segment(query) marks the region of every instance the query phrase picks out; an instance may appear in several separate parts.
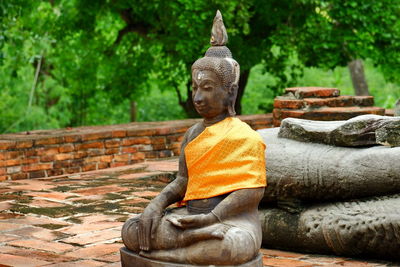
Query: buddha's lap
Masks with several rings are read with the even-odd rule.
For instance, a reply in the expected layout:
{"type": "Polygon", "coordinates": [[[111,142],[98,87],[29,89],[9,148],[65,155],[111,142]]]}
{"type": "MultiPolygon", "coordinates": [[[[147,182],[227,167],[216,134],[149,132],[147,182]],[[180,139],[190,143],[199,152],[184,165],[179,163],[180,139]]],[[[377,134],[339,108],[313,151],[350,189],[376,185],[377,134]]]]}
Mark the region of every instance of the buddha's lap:
{"type": "MultiPolygon", "coordinates": [[[[254,222],[245,220],[246,216],[239,216],[240,220],[231,219],[226,222],[213,224],[214,225],[198,228],[190,228],[186,230],[174,226],[168,219],[175,216],[194,215],[193,213],[189,213],[185,207],[167,209],[165,213],[161,219],[156,232],[155,239],[151,241],[153,249],[170,249],[184,247],[178,241],[180,237],[185,236],[189,240],[192,234],[194,237],[200,233],[206,234],[210,234],[215,231],[223,232],[223,239],[212,238],[209,240],[202,240],[197,243],[202,243],[206,242],[210,249],[221,248],[221,246],[236,247],[238,243],[243,244],[248,244],[245,247],[251,251],[251,247],[254,247],[254,251],[258,251],[261,241],[256,239],[257,233],[257,227],[254,227],[254,222]]],[[[125,222],[122,231],[122,239],[127,248],[134,251],[139,251],[138,236],[138,227],[140,216],[139,214],[125,222]]]]}

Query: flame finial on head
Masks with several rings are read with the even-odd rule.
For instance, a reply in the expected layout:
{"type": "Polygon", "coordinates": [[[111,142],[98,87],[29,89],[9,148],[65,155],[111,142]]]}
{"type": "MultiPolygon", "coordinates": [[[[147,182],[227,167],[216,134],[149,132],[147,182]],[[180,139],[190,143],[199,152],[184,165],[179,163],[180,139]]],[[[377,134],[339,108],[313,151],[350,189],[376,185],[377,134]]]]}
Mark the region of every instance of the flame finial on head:
{"type": "Polygon", "coordinates": [[[218,9],[215,17],[214,17],[212,29],[211,34],[210,44],[213,46],[225,46],[228,40],[228,37],[226,29],[224,25],[222,15],[221,13],[218,9]]]}
{"type": "MultiPolygon", "coordinates": [[[[240,65],[233,59],[232,54],[228,47],[225,46],[228,40],[227,32],[223,22],[221,12],[218,10],[214,19],[211,34],[211,41],[210,39],[211,46],[207,50],[204,57],[197,60],[192,66],[192,75],[194,70],[208,70],[215,73],[221,81],[224,87],[229,93],[229,99],[227,100],[228,106],[228,111],[230,116],[235,116],[235,103],[238,90],[238,85],[240,74],[240,65]]],[[[197,76],[198,79],[201,76],[197,76]]]]}

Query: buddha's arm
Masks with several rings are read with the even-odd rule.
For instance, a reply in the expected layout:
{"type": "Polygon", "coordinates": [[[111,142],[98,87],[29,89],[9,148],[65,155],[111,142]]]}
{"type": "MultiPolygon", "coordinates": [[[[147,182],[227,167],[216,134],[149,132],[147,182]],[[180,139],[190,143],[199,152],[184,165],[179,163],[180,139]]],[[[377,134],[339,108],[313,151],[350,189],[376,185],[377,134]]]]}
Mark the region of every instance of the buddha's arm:
{"type": "Polygon", "coordinates": [[[188,173],[184,151],[185,148],[188,143],[199,135],[204,129],[204,125],[201,123],[197,123],[186,132],[183,140],[181,146],[181,151],[179,159],[179,170],[177,178],[172,182],[165,187],[161,192],[149,205],[153,204],[158,206],[163,209],[164,209],[171,204],[181,201],[184,197],[186,192],[188,181],[188,173]]]}
{"type": "Polygon", "coordinates": [[[258,208],[259,203],[263,196],[265,188],[261,187],[262,188],[256,188],[242,189],[235,191],[231,193],[213,209],[212,213],[221,221],[230,216],[236,215],[248,211],[252,211],[258,208]]]}
{"type": "Polygon", "coordinates": [[[248,211],[254,211],[257,207],[263,196],[265,188],[260,188],[241,189],[231,193],[213,209],[213,211],[207,214],[191,215],[180,218],[172,223],[176,226],[182,228],[193,228],[206,226],[217,222],[221,222],[225,219],[229,217],[244,213],[248,211]]]}
{"type": "Polygon", "coordinates": [[[177,178],[165,187],[158,196],[153,199],[145,209],[142,214],[139,221],[138,234],[139,242],[141,250],[150,250],[150,239],[154,239],[156,231],[161,219],[164,209],[170,205],[178,201],[182,200],[186,191],[187,183],[187,169],[184,155],[183,150],[186,145],[187,141],[186,135],[182,143],[182,144],[181,152],[179,160],[179,169],[178,173],[177,178]]]}
{"type": "Polygon", "coordinates": [[[179,201],[182,200],[185,194],[188,182],[186,164],[182,153],[179,159],[179,172],[176,179],[167,185],[156,198],[153,199],[149,205],[156,205],[162,209],[164,209],[170,205],[179,201]]]}

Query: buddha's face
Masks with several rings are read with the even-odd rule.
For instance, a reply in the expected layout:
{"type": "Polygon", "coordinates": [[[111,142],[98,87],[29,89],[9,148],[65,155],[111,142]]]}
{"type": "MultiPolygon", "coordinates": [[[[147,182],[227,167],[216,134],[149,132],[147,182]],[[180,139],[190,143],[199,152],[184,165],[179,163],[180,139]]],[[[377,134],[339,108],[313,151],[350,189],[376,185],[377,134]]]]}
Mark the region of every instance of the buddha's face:
{"type": "Polygon", "coordinates": [[[227,112],[228,102],[228,93],[225,89],[220,78],[212,71],[206,70],[201,70],[195,69],[192,73],[192,97],[194,105],[196,110],[201,116],[205,118],[210,119],[214,118],[219,115],[227,112]]]}

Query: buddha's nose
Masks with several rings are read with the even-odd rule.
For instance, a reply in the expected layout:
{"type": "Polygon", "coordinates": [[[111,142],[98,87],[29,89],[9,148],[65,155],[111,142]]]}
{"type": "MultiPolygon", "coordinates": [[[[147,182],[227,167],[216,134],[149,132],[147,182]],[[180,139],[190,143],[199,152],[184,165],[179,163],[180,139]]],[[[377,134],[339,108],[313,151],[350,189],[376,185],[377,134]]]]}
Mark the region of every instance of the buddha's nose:
{"type": "Polygon", "coordinates": [[[196,104],[194,105],[199,105],[203,104],[204,100],[203,95],[202,97],[201,93],[197,92],[196,93],[194,96],[193,101],[196,104]]]}
{"type": "Polygon", "coordinates": [[[196,105],[200,105],[204,102],[201,100],[196,100],[194,102],[196,105]]]}

